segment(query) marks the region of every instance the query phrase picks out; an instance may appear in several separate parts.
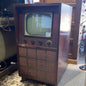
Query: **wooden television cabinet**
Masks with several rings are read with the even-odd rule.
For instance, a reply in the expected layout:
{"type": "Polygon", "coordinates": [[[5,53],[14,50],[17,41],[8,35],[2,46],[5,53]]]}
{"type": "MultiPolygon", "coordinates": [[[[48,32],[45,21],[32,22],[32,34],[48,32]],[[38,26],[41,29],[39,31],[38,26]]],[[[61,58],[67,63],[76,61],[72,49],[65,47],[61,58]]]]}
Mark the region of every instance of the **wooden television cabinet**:
{"type": "Polygon", "coordinates": [[[52,3],[54,4],[24,4],[16,5],[15,8],[15,21],[16,33],[16,37],[18,52],[17,57],[18,55],[18,66],[19,74],[22,78],[22,80],[30,79],[33,80],[42,82],[53,85],[57,85],[59,80],[60,80],[62,75],[66,68],[68,61],[67,63],[68,58],[69,40],[70,36],[71,24],[72,11],[72,7],[64,4],[62,3],[57,3],[59,4],[52,3]]]}

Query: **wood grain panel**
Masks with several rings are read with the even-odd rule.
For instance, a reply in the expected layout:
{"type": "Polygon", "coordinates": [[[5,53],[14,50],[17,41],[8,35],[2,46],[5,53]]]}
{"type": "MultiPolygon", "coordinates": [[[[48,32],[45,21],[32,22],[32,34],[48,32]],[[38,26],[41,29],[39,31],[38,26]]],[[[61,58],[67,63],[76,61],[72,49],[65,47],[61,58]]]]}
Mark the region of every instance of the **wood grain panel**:
{"type": "Polygon", "coordinates": [[[28,52],[28,57],[36,58],[36,49],[30,49],[29,47],[28,52]]]}
{"type": "Polygon", "coordinates": [[[21,76],[22,75],[27,76],[28,75],[27,72],[27,67],[24,67],[20,66],[19,69],[19,75],[21,76]]]}
{"type": "Polygon", "coordinates": [[[46,62],[46,71],[52,72],[56,72],[56,67],[57,69],[56,62],[46,62]]]}
{"type": "Polygon", "coordinates": [[[36,78],[36,70],[34,69],[28,69],[28,75],[29,79],[33,79],[34,81],[36,78]]]}
{"type": "Polygon", "coordinates": [[[37,49],[37,58],[40,59],[46,59],[45,54],[45,50],[43,50],[37,49]]]}
{"type": "Polygon", "coordinates": [[[19,47],[19,56],[26,56],[26,48],[19,47]]]}
{"type": "Polygon", "coordinates": [[[27,58],[21,57],[19,57],[19,64],[23,66],[27,66],[27,58]]]}
{"type": "Polygon", "coordinates": [[[52,84],[56,84],[57,81],[55,80],[57,80],[55,76],[57,75],[55,73],[51,73],[47,72],[46,75],[46,82],[52,84]]]}
{"type": "Polygon", "coordinates": [[[44,70],[45,70],[45,61],[41,60],[37,60],[37,69],[44,70]]]}
{"type": "Polygon", "coordinates": [[[34,68],[35,70],[36,66],[36,60],[34,59],[28,59],[28,67],[30,68],[34,68]]]}
{"type": "Polygon", "coordinates": [[[54,61],[58,60],[57,59],[57,53],[52,51],[47,51],[47,60],[54,61]]]}
{"type": "Polygon", "coordinates": [[[45,71],[37,71],[37,80],[39,80],[45,82],[46,81],[45,78],[45,71]]]}

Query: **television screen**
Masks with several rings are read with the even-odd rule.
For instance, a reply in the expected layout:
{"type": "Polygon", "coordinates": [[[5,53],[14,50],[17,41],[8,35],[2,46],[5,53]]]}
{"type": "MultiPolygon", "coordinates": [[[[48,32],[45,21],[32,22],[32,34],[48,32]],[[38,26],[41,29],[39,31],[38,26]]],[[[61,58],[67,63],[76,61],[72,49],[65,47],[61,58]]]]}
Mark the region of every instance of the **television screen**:
{"type": "Polygon", "coordinates": [[[26,13],[25,16],[25,35],[34,36],[48,37],[51,37],[51,33],[52,23],[52,13],[26,13]]]}

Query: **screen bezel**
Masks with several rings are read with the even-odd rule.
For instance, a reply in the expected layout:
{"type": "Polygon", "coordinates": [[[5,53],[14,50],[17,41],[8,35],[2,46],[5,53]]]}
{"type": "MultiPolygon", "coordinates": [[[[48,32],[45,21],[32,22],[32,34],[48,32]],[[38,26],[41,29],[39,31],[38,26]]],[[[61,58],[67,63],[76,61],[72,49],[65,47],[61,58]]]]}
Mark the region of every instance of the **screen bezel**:
{"type": "Polygon", "coordinates": [[[48,12],[44,11],[40,12],[36,12],[32,11],[34,12],[25,12],[24,15],[24,36],[27,37],[31,37],[44,38],[52,38],[53,25],[53,21],[54,13],[52,12],[48,12]],[[25,29],[26,31],[25,25],[25,21],[26,23],[25,18],[25,14],[29,14],[30,13],[39,13],[37,14],[44,13],[51,13],[52,15],[52,19],[51,32],[51,36],[49,37],[43,36],[31,35],[25,35],[25,29]]]}
{"type": "Polygon", "coordinates": [[[40,13],[36,12],[35,13],[33,12],[29,12],[31,13],[26,13],[25,15],[25,19],[24,24],[25,22],[24,26],[25,24],[24,29],[25,27],[24,35],[33,36],[45,37],[49,37],[50,38],[51,37],[52,29],[53,17],[52,13],[48,12],[38,12],[40,13]],[[45,36],[41,36],[41,34],[37,35],[32,34],[34,33],[30,34],[29,33],[27,34],[26,35],[27,31],[26,28],[27,30],[26,26],[27,28],[27,22],[26,24],[27,19],[26,19],[28,15],[29,14],[50,14],[51,15],[51,19],[50,32],[50,36],[46,36],[45,34],[45,36]]]}

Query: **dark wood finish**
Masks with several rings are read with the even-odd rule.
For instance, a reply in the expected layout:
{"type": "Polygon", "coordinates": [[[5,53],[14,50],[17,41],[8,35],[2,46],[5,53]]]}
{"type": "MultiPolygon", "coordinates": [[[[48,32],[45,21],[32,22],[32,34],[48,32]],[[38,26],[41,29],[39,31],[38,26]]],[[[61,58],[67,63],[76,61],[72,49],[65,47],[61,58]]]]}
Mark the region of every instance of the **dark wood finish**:
{"type": "Polygon", "coordinates": [[[73,13],[72,17],[72,21],[71,32],[70,41],[69,54],[69,59],[75,59],[76,61],[77,57],[78,43],[79,29],[80,22],[80,18],[81,10],[82,0],[43,0],[45,1],[41,1],[41,3],[65,3],[69,5],[73,6],[73,11],[72,15],[73,13]]]}
{"type": "Polygon", "coordinates": [[[70,33],[72,9],[73,8],[69,6],[61,3],[57,4],[35,4],[23,5],[25,4],[20,5],[16,5],[15,10],[15,20],[16,32],[16,36],[18,51],[18,64],[19,74],[22,78],[23,80],[28,79],[30,79],[46,83],[48,84],[57,85],[59,80],[60,80],[62,75],[65,70],[67,65],[68,53],[68,49],[70,33]],[[49,12],[53,13],[53,19],[52,32],[52,36],[49,38],[45,37],[29,36],[25,36],[24,33],[24,14],[28,12],[49,12]],[[48,41],[52,42],[53,43],[49,46],[45,43],[48,41]],[[43,45],[39,45],[38,42],[41,41],[42,41],[43,45]],[[32,40],[36,42],[35,43],[34,45],[32,44],[31,43],[32,40]],[[65,7],[69,9],[67,10],[65,10],[65,7]],[[26,44],[24,41],[25,39],[27,42],[26,44]],[[67,29],[65,32],[65,28],[67,29]],[[66,28],[65,26],[66,24],[66,28]],[[64,25],[64,29],[63,27],[64,25]]]}

